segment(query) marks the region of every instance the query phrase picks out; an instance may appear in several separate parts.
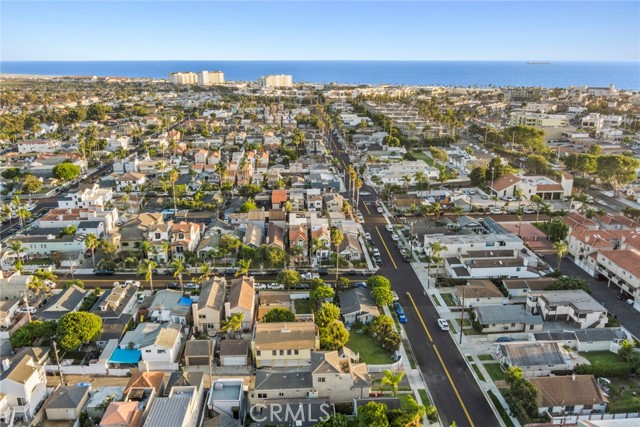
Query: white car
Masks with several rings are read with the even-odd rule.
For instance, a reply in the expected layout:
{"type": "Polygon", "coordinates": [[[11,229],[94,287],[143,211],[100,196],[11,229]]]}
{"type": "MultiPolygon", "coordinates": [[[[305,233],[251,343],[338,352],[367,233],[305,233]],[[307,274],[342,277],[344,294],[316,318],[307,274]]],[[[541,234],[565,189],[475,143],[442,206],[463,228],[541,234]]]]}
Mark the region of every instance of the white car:
{"type": "Polygon", "coordinates": [[[377,210],[377,211],[379,214],[383,214],[384,212],[384,211],[382,207],[378,207],[377,210]]]}
{"type": "Polygon", "coordinates": [[[442,331],[448,331],[450,328],[448,322],[444,319],[441,318],[437,320],[438,325],[442,331]]]}
{"type": "Polygon", "coordinates": [[[391,237],[393,241],[398,241],[399,239],[399,238],[396,234],[392,234],[391,237]]]}
{"type": "Polygon", "coordinates": [[[114,284],[114,287],[120,286],[120,282],[118,281],[114,281],[113,286],[114,284]]]}
{"type": "Polygon", "coordinates": [[[254,289],[259,290],[263,290],[267,289],[267,285],[264,283],[260,283],[258,282],[254,284],[254,289]]]}
{"type": "Polygon", "coordinates": [[[280,290],[284,289],[284,285],[279,283],[275,283],[275,282],[267,285],[267,289],[276,290],[280,290]]]}
{"type": "Polygon", "coordinates": [[[386,227],[387,231],[393,232],[392,231],[394,230],[394,226],[391,224],[387,224],[386,227]]]}
{"type": "Polygon", "coordinates": [[[140,287],[141,283],[139,281],[127,280],[122,285],[122,287],[125,287],[129,285],[136,287],[140,287]]]}
{"type": "Polygon", "coordinates": [[[372,239],[372,237],[370,233],[366,232],[365,235],[365,239],[369,241],[373,240],[372,239]]]}
{"type": "Polygon", "coordinates": [[[360,194],[360,196],[367,196],[371,195],[371,193],[366,191],[362,191],[358,194],[360,194]]]}
{"type": "Polygon", "coordinates": [[[195,284],[197,283],[190,282],[184,285],[184,289],[189,290],[195,290],[199,289],[199,285],[195,284]]]}
{"type": "Polygon", "coordinates": [[[36,309],[35,307],[19,307],[16,311],[16,312],[21,313],[25,313],[25,315],[28,311],[31,314],[35,314],[37,310],[36,309]]]}
{"type": "Polygon", "coordinates": [[[505,213],[500,209],[492,209],[491,212],[491,214],[495,215],[499,215],[505,213]]]}
{"type": "Polygon", "coordinates": [[[395,302],[399,301],[399,297],[397,293],[394,291],[392,291],[392,297],[393,302],[395,302]]]}

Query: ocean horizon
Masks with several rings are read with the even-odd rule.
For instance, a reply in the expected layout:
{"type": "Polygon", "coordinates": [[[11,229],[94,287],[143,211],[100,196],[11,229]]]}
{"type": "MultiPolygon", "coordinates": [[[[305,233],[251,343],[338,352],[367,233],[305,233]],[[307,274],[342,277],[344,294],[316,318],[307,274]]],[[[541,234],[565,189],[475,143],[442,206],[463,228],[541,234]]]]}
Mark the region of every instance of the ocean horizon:
{"type": "Polygon", "coordinates": [[[461,87],[514,86],[566,87],[571,86],[607,86],[613,83],[618,89],[640,90],[640,61],[605,62],[585,61],[525,61],[377,61],[370,60],[356,61],[324,61],[314,60],[284,61],[0,61],[0,73],[5,74],[56,76],[83,76],[149,78],[167,78],[169,72],[189,71],[198,72],[203,70],[224,72],[226,81],[255,81],[261,76],[271,74],[292,74],[294,82],[314,83],[420,85],[457,86],[461,87]]]}

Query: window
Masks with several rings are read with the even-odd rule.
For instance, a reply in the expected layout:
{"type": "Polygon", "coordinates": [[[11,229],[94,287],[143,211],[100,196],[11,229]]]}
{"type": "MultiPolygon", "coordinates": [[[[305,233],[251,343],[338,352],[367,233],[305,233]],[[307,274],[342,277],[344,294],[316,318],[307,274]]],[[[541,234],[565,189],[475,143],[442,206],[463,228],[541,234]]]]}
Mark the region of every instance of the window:
{"type": "Polygon", "coordinates": [[[164,349],[158,349],[157,352],[159,354],[166,354],[167,351],[164,349]]]}
{"type": "Polygon", "coordinates": [[[284,393],[283,392],[279,392],[279,397],[284,397],[284,393]]]}
{"type": "Polygon", "coordinates": [[[277,355],[277,351],[276,350],[272,350],[272,356],[276,356],[277,355]]]}
{"type": "Polygon", "coordinates": [[[319,383],[324,383],[326,382],[326,378],[324,377],[319,377],[318,380],[319,383]]]}
{"type": "Polygon", "coordinates": [[[284,355],[284,350],[279,350],[279,355],[282,356],[284,355]]]}
{"type": "Polygon", "coordinates": [[[155,233],[155,239],[158,240],[161,238],[161,234],[159,233],[155,233]]]}
{"type": "Polygon", "coordinates": [[[145,352],[146,353],[151,353],[151,350],[150,349],[146,349],[145,352]]]}
{"type": "Polygon", "coordinates": [[[19,406],[26,406],[28,403],[27,399],[20,397],[18,397],[17,400],[19,406]]]}
{"type": "Polygon", "coordinates": [[[206,317],[206,315],[201,314],[197,317],[200,319],[205,319],[206,317]]]}
{"type": "Polygon", "coordinates": [[[287,354],[289,357],[292,353],[292,350],[288,349],[290,350],[287,350],[287,354]]]}
{"type": "Polygon", "coordinates": [[[260,399],[266,399],[267,397],[267,393],[258,393],[257,396],[260,399]]]}
{"type": "Polygon", "coordinates": [[[515,323],[511,323],[511,327],[515,327],[515,323]]]}
{"type": "Polygon", "coordinates": [[[258,350],[257,349],[256,354],[258,357],[261,356],[261,352],[262,351],[258,350]]]}
{"type": "Polygon", "coordinates": [[[184,248],[181,246],[177,246],[176,249],[176,253],[180,253],[180,254],[184,252],[184,248]]]}
{"type": "Polygon", "coordinates": [[[295,349],[297,350],[294,350],[294,355],[299,355],[299,350],[295,349]]]}

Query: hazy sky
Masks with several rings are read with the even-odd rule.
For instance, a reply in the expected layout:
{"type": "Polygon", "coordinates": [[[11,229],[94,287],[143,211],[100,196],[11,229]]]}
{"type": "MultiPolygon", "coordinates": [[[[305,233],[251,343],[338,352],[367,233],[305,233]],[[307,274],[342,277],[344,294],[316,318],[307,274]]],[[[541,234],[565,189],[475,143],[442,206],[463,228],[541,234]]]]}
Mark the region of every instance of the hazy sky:
{"type": "Polygon", "coordinates": [[[424,1],[286,2],[245,2],[202,1],[188,2],[156,1],[126,2],[10,1],[2,0],[0,7],[1,60],[278,60],[328,59],[429,60],[640,60],[640,1],[574,1],[552,2],[503,1],[439,2],[424,1]]]}

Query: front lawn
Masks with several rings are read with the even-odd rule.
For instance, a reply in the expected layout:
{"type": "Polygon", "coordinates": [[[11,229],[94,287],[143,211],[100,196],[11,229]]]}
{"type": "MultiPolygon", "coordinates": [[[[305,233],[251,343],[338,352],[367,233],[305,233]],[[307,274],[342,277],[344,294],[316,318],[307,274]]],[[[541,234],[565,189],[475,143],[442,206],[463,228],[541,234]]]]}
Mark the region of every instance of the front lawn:
{"type": "Polygon", "coordinates": [[[631,413],[640,411],[640,386],[637,381],[631,378],[615,378],[611,380],[608,411],[612,413],[631,413]]]}
{"type": "Polygon", "coordinates": [[[506,376],[506,375],[500,364],[501,363],[490,363],[488,364],[484,364],[484,367],[487,371],[494,382],[496,381],[505,380],[506,376]]]}
{"type": "Polygon", "coordinates": [[[442,293],[441,296],[447,306],[451,307],[452,306],[457,306],[453,299],[453,295],[449,293],[442,293]]]}
{"type": "Polygon", "coordinates": [[[488,394],[491,400],[498,411],[503,421],[507,427],[514,427],[514,423],[508,415],[507,411],[502,405],[495,394],[494,394],[492,390],[488,390],[488,394]]]}
{"type": "Polygon", "coordinates": [[[352,329],[346,346],[356,353],[359,353],[360,357],[360,362],[371,364],[388,364],[392,363],[391,354],[386,349],[382,348],[378,342],[373,338],[365,333],[357,333],[352,329]]]}
{"type": "Polygon", "coordinates": [[[299,299],[294,301],[295,311],[296,314],[311,314],[312,312],[310,305],[310,300],[306,299],[299,299]]]}
{"type": "Polygon", "coordinates": [[[490,361],[494,360],[494,357],[492,355],[488,354],[481,354],[477,356],[480,361],[490,361]]]}
{"type": "Polygon", "coordinates": [[[483,375],[479,369],[479,367],[475,364],[473,364],[471,365],[478,378],[482,381],[486,381],[483,375]]]}
{"type": "Polygon", "coordinates": [[[580,352],[579,355],[585,358],[593,365],[605,365],[613,363],[618,363],[619,361],[617,354],[607,351],[598,351],[596,352],[580,352]]]}

